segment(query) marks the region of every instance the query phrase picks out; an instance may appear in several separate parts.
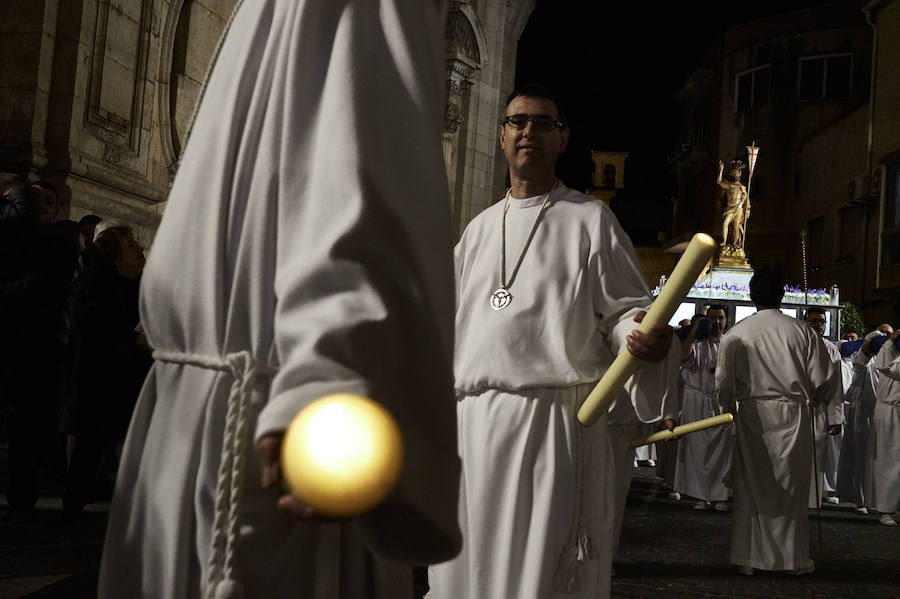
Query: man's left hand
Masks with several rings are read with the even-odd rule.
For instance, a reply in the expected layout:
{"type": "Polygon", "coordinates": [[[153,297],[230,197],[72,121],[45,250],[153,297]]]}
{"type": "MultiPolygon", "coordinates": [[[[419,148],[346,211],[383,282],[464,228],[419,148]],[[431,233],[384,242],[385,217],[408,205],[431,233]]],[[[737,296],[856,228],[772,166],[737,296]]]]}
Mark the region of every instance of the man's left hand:
{"type": "MultiPolygon", "coordinates": [[[[636,329],[626,337],[626,346],[632,355],[646,362],[657,363],[663,360],[670,350],[674,331],[672,327],[665,324],[657,323],[646,334],[636,329]]],[[[647,312],[642,310],[634,316],[634,321],[638,323],[642,321],[647,312]]]]}
{"type": "Polygon", "coordinates": [[[840,433],[842,429],[842,425],[840,424],[836,424],[834,425],[830,425],[828,428],[828,434],[833,436],[836,435],[840,434],[840,433]]]}
{"type": "MultiPolygon", "coordinates": [[[[677,424],[676,420],[672,418],[667,418],[662,421],[659,426],[659,430],[662,431],[664,430],[671,431],[674,429],[677,424]]],[[[666,439],[666,442],[677,439],[677,436],[670,439],[666,439]]]]}

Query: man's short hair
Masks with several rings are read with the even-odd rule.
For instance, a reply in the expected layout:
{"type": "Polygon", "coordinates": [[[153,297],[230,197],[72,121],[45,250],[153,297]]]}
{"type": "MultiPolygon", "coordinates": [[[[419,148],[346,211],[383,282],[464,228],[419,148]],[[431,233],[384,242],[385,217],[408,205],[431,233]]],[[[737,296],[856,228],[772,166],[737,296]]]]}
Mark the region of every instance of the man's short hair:
{"type": "Polygon", "coordinates": [[[562,123],[564,128],[568,126],[567,119],[564,106],[557,95],[550,88],[538,83],[528,83],[517,87],[508,95],[505,101],[507,107],[517,96],[530,97],[546,99],[554,103],[558,112],[558,120],[562,123]]]}
{"type": "Polygon", "coordinates": [[[89,214],[82,217],[79,221],[79,226],[90,225],[94,225],[98,224],[102,219],[98,216],[93,214],[89,214]]]}
{"type": "Polygon", "coordinates": [[[749,283],[751,301],[757,306],[772,307],[780,307],[784,293],[784,284],[782,276],[775,271],[767,270],[762,270],[754,273],[749,283]]]}
{"type": "Polygon", "coordinates": [[[728,311],[727,306],[720,304],[712,304],[708,306],[707,311],[707,316],[710,310],[721,310],[726,316],[728,315],[728,311]]]}
{"type": "Polygon", "coordinates": [[[806,317],[813,313],[820,314],[825,317],[826,313],[825,308],[818,306],[811,306],[806,309],[806,317]]]}
{"type": "Polygon", "coordinates": [[[38,187],[49,190],[53,193],[55,197],[59,197],[57,191],[54,185],[48,181],[44,180],[39,180],[30,184],[31,187],[38,187]]]}

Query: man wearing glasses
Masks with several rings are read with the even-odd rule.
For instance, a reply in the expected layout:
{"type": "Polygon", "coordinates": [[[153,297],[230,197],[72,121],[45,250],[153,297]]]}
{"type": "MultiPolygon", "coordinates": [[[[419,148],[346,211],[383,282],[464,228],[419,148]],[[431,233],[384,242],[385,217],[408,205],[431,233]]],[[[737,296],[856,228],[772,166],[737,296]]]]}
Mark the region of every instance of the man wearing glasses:
{"type": "Polygon", "coordinates": [[[496,598],[543,599],[564,591],[574,597],[609,596],[615,489],[606,417],[589,429],[578,423],[574,413],[623,345],[647,363],[622,392],[618,401],[630,401],[642,422],[659,420],[663,414],[662,397],[678,375],[679,355],[669,326],[657,325],[647,335],[633,330],[652,300],[631,243],[607,205],[567,187],[555,178],[555,165],[569,138],[565,115],[555,97],[545,88],[529,86],[515,90],[508,98],[506,114],[499,127],[499,141],[508,161],[511,186],[504,199],[477,216],[468,226],[456,248],[457,305],[455,369],[460,452],[463,462],[460,510],[465,549],[454,561],[431,568],[431,598],[496,598]]]}

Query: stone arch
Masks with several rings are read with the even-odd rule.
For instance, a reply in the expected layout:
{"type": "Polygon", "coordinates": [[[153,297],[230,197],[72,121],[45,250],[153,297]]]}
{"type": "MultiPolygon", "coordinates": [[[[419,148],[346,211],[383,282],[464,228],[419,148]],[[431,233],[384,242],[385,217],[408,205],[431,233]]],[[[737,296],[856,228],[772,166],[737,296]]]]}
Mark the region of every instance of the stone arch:
{"type": "Polygon", "coordinates": [[[214,12],[203,3],[195,0],[169,0],[167,8],[164,1],[157,86],[158,90],[157,102],[159,118],[159,131],[163,161],[170,170],[174,170],[180,157],[182,143],[186,135],[186,130],[200,95],[202,85],[218,40],[237,0],[228,0],[222,3],[222,14],[214,12]],[[201,22],[192,27],[192,18],[201,22]],[[206,35],[200,35],[190,35],[198,30],[206,35]]]}
{"type": "Polygon", "coordinates": [[[448,61],[458,60],[469,66],[472,72],[481,68],[487,63],[487,45],[483,29],[479,19],[470,5],[462,3],[450,8],[445,31],[445,38],[448,61]]]}

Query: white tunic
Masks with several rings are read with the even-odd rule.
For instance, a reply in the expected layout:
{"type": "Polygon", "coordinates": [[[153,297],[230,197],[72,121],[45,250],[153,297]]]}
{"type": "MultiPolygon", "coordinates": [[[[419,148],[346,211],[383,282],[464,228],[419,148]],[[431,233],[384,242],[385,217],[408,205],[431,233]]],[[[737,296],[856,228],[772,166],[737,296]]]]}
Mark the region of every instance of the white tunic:
{"type": "Polygon", "coordinates": [[[857,350],[850,360],[853,371],[852,380],[846,395],[847,406],[846,429],[841,448],[838,473],[837,494],[841,499],[854,503],[859,507],[867,506],[864,487],[866,474],[868,439],[875,406],[875,392],[880,374],[874,367],[874,357],[868,357],[861,350],[857,350]]]}
{"type": "MultiPolygon", "coordinates": [[[[465,540],[463,551],[455,560],[430,569],[431,598],[440,599],[541,599],[609,596],[615,499],[606,415],[589,429],[576,422],[575,411],[636,325],[632,316],[652,302],[632,246],[607,205],[561,185],[553,192],[532,243],[509,290],[513,298],[508,308],[495,312],[489,304],[490,293],[499,287],[502,201],[484,211],[469,224],[456,249],[458,307],[455,369],[459,408],[459,443],[464,465],[459,517],[465,540]]],[[[675,344],[662,364],[646,364],[626,386],[637,417],[645,422],[661,418],[663,392],[677,374],[678,354],[675,344]]],[[[508,276],[538,215],[541,197],[511,201],[506,223],[508,276]]]]}
{"type": "MultiPolygon", "coordinates": [[[[679,440],[675,477],[675,490],[682,494],[708,501],[725,501],[731,496],[731,490],[725,483],[731,473],[734,439],[729,426],[720,426],[690,434],[679,440]]],[[[682,422],[687,423],[722,414],[723,410],[717,396],[715,373],[720,340],[712,336],[694,343],[689,359],[682,364],[681,375],[684,382],[684,395],[682,403],[682,422]]]]}
{"type": "Polygon", "coordinates": [[[838,435],[828,435],[828,428],[832,425],[841,425],[845,424],[844,403],[843,369],[840,352],[830,340],[822,338],[823,344],[835,366],[834,376],[841,379],[833,384],[834,394],[821,405],[814,408],[815,438],[817,455],[815,466],[818,470],[818,480],[811,479],[809,507],[817,507],[825,493],[836,491],[838,465],[843,435],[843,427],[838,435]]]}
{"type": "Polygon", "coordinates": [[[807,500],[812,468],[813,434],[808,406],[821,404],[832,392],[834,365],[817,334],[809,326],[774,309],[766,309],[746,318],[733,326],[721,342],[716,378],[720,399],[725,407],[737,404],[736,424],[737,440],[734,468],[734,513],[730,558],[732,563],[764,570],[792,570],[810,565],[807,500]]]}
{"type": "Polygon", "coordinates": [[[253,381],[243,450],[236,453],[243,475],[232,479],[242,499],[234,526],[236,545],[215,551],[229,562],[211,564],[242,584],[245,597],[370,598],[396,599],[412,592],[409,565],[451,558],[461,544],[456,516],[459,475],[452,389],[452,265],[449,212],[440,142],[443,96],[443,6],[423,0],[256,0],[244,2],[235,16],[204,95],[143,279],[140,314],[150,343],[158,350],[185,353],[227,371],[180,363],[172,357],[153,366],[137,405],[122,458],[104,549],[99,592],[101,597],[197,598],[206,593],[219,464],[223,461],[225,416],[234,377],[224,364],[277,365],[278,373],[253,381]],[[395,493],[378,509],[344,524],[302,524],[276,510],[278,489],[262,489],[255,439],[284,429],[298,410],[324,393],[357,392],[383,402],[400,421],[407,458],[395,493]]]}
{"type": "Polygon", "coordinates": [[[876,402],[868,441],[867,464],[865,479],[866,499],[869,506],[882,513],[892,513],[900,509],[900,354],[894,342],[887,341],[875,357],[874,366],[881,374],[876,393],[876,402]]]}

